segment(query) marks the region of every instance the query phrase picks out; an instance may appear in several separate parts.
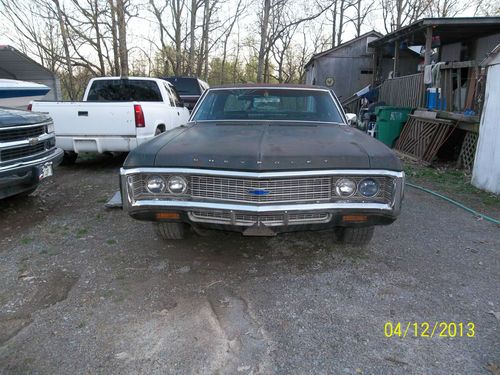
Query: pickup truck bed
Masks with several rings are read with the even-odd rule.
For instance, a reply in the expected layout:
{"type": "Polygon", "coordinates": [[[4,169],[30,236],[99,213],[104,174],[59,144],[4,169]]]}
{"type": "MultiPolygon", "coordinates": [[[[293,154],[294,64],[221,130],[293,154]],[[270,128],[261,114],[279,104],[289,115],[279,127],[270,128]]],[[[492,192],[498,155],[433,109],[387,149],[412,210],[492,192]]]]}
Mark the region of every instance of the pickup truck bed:
{"type": "Polygon", "coordinates": [[[64,150],[68,157],[83,152],[128,152],[162,132],[169,130],[186,123],[189,117],[189,111],[184,107],[173,86],[165,80],[152,78],[132,77],[125,79],[117,77],[93,78],[89,83],[82,101],[65,102],[51,101],[33,101],[31,111],[49,113],[54,122],[57,146],[64,150]]]}
{"type": "Polygon", "coordinates": [[[106,102],[38,102],[34,101],[32,111],[41,111],[50,113],[54,122],[56,137],[56,145],[66,151],[83,152],[96,152],[115,151],[119,152],[130,151],[153,136],[151,129],[137,128],[134,119],[134,107],[139,104],[135,102],[116,102],[112,103],[106,102]]]}

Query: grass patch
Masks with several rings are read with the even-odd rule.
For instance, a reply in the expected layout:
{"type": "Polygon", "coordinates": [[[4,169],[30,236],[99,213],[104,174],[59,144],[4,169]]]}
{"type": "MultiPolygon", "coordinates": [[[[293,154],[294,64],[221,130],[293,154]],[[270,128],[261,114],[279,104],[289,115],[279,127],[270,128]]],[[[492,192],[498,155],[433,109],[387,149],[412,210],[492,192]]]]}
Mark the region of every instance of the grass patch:
{"type": "Polygon", "coordinates": [[[500,196],[495,195],[478,189],[471,184],[471,175],[462,170],[443,168],[432,168],[423,166],[407,165],[404,167],[408,182],[420,185],[459,200],[468,202],[473,201],[478,203],[488,208],[500,208],[500,196]]]}
{"type": "Polygon", "coordinates": [[[113,245],[117,243],[117,241],[113,239],[108,239],[107,241],[106,239],[106,244],[111,245],[113,245]]]}
{"type": "Polygon", "coordinates": [[[95,201],[98,203],[105,203],[109,200],[106,198],[100,198],[95,201]]]}
{"type": "Polygon", "coordinates": [[[79,228],[76,235],[78,239],[79,238],[84,237],[87,233],[88,235],[88,229],[84,228],[80,228],[80,230],[79,228]]]}
{"type": "Polygon", "coordinates": [[[20,242],[21,242],[22,245],[26,245],[30,244],[33,240],[33,238],[27,237],[23,237],[20,242]]]}

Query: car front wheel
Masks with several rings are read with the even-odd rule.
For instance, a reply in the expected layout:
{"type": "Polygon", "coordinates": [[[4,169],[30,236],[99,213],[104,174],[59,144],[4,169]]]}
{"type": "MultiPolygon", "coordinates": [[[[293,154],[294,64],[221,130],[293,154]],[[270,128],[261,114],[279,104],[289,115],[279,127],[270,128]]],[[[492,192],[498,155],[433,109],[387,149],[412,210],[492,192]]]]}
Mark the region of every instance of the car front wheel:
{"type": "Polygon", "coordinates": [[[184,239],[186,230],[186,226],[184,223],[168,222],[159,222],[154,224],[155,230],[158,236],[164,240],[179,240],[184,239]]]}
{"type": "Polygon", "coordinates": [[[360,246],[368,244],[371,240],[373,236],[374,232],[374,226],[370,226],[366,227],[344,227],[336,228],[336,233],[337,239],[340,243],[360,246]]]}

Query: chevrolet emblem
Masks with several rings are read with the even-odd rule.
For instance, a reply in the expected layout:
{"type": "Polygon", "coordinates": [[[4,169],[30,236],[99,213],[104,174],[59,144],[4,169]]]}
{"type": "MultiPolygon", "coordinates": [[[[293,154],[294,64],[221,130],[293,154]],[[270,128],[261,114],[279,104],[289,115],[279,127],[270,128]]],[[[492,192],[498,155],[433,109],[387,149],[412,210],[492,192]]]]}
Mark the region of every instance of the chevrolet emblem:
{"type": "Polygon", "coordinates": [[[30,138],[28,139],[29,145],[33,146],[39,143],[39,138],[30,138]]]}

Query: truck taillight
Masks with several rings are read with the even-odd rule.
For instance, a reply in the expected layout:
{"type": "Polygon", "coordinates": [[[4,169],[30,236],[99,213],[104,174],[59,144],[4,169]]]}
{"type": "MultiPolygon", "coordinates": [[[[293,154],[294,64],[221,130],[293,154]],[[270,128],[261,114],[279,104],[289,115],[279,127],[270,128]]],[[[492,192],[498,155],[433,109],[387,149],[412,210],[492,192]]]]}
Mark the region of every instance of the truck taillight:
{"type": "Polygon", "coordinates": [[[30,103],[27,108],[28,111],[32,111],[32,103],[30,103]]]}
{"type": "Polygon", "coordinates": [[[145,127],[145,120],[143,111],[141,105],[136,105],[138,104],[134,105],[135,121],[135,126],[138,127],[145,127]]]}

